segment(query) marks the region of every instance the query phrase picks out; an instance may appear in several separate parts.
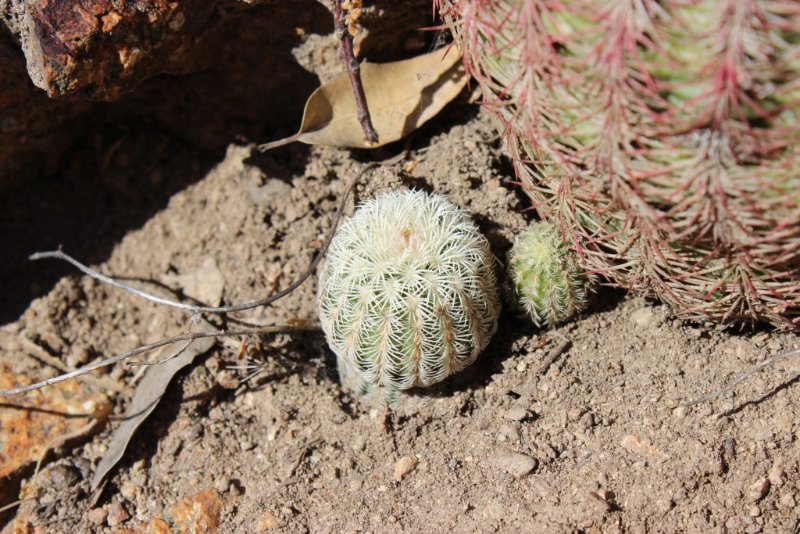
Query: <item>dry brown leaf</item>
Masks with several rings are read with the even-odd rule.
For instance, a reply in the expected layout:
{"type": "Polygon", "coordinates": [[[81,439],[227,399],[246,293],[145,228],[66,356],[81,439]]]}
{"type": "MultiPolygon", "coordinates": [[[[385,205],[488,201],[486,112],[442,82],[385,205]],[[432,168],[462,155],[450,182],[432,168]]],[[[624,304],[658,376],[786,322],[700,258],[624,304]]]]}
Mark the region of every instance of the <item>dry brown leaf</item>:
{"type": "MultiPolygon", "coordinates": [[[[161,364],[148,367],[144,377],[135,390],[131,404],[123,421],[115,431],[108,449],[97,466],[91,485],[93,491],[98,487],[105,477],[122,458],[131,439],[136,431],[158,405],[173,377],[182,369],[191,363],[197,356],[206,352],[215,344],[215,338],[202,338],[193,341],[187,345],[174,357],[161,364]]],[[[204,321],[206,329],[214,329],[204,321]]]]}
{"type": "Polygon", "coordinates": [[[444,106],[458,95],[466,84],[467,78],[458,49],[447,47],[406,60],[381,64],[361,63],[361,76],[372,122],[379,136],[378,144],[371,145],[366,142],[361,125],[358,120],[355,100],[349,78],[345,72],[319,88],[310,96],[306,104],[299,132],[291,137],[259,146],[262,151],[299,141],[310,144],[355,148],[375,148],[398,140],[415,130],[439,112],[444,106]]]}

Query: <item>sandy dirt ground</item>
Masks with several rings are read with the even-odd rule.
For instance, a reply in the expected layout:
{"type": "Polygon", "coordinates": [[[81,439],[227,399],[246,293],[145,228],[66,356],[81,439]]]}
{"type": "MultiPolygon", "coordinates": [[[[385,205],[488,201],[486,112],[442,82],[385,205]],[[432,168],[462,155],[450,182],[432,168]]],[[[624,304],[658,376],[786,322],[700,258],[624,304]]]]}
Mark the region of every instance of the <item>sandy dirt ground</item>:
{"type": "MultiPolygon", "coordinates": [[[[681,403],[715,389],[763,359],[800,346],[798,336],[771,332],[727,332],[678,320],[661,304],[604,288],[588,314],[558,329],[537,330],[507,302],[496,337],[474,366],[431,390],[414,392],[396,411],[365,405],[339,385],[333,357],[320,334],[222,340],[178,375],[98,496],[91,493],[90,480],[130,402],[142,368],[120,365],[77,382],[86,394],[104,393],[110,399],[111,415],[95,432],[56,445],[36,477],[29,462],[19,473],[11,493],[28,497],[11,512],[5,532],[238,532],[697,532],[792,533],[800,529],[800,395],[796,357],[771,366],[716,400],[688,408],[681,403]]],[[[134,122],[96,142],[86,141],[67,157],[63,173],[39,195],[19,193],[7,201],[1,221],[9,255],[2,272],[5,305],[0,339],[0,364],[5,375],[38,379],[56,374],[52,359],[68,369],[171,335],[198,328],[186,313],[146,302],[93,281],[56,261],[25,263],[27,253],[59,245],[107,273],[165,284],[165,288],[217,292],[225,303],[249,301],[286,287],[304,271],[323,241],[347,181],[372,160],[383,164],[355,189],[356,202],[388,190],[414,188],[439,192],[472,213],[502,263],[514,237],[533,217],[525,196],[518,190],[490,117],[463,97],[409,140],[372,153],[296,145],[255,156],[252,144],[231,144],[223,158],[200,153],[168,133],[134,122]]],[[[315,276],[297,290],[271,306],[236,316],[262,324],[315,323],[315,276]]],[[[4,403],[0,412],[20,412],[4,403]]]]}

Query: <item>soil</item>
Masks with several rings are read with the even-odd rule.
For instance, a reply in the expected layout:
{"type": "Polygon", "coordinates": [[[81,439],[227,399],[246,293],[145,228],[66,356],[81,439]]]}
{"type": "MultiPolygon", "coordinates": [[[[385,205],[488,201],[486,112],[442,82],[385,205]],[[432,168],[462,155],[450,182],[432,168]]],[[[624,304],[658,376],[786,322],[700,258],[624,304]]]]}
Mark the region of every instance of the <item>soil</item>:
{"type": "MultiPolygon", "coordinates": [[[[119,365],[101,375],[115,384],[113,416],[98,435],[58,450],[35,479],[30,469],[20,483],[35,497],[17,507],[16,527],[47,532],[189,531],[250,532],[798,532],[800,492],[800,404],[796,358],[777,362],[714,401],[688,407],[681,404],[713,390],[763,359],[800,346],[797,335],[767,331],[737,333],[680,321],[661,304],[604,288],[587,314],[558,329],[536,329],[507,302],[495,339],[474,366],[430,390],[416,391],[392,411],[364,404],[339,385],[333,358],[320,334],[250,338],[244,351],[248,368],[242,370],[242,340],[223,340],[179,374],[98,496],[91,495],[90,479],[134,393],[139,368],[119,365]]],[[[179,288],[185,274],[220,272],[224,303],[251,301],[285,287],[302,274],[324,239],[346,183],[370,161],[383,165],[355,188],[356,201],[399,187],[437,191],[471,212],[502,262],[514,236],[533,218],[526,198],[518,189],[491,118],[464,97],[405,142],[372,152],[293,145],[259,156],[251,144],[231,144],[223,158],[200,152],[150,125],[132,124],[122,142],[102,145],[86,142],[69,156],[58,182],[40,195],[19,195],[19,209],[33,217],[30,228],[21,230],[2,276],[9,300],[0,343],[0,364],[37,379],[54,373],[13,341],[25,337],[72,367],[196,327],[188,314],[144,301],[91,280],[58,262],[23,264],[25,254],[65,242],[69,251],[102,271],[179,288]]],[[[314,277],[275,305],[236,316],[261,324],[315,323],[315,282],[314,277]]],[[[7,214],[2,221],[5,235],[20,221],[7,214]]],[[[99,381],[83,380],[86,389],[97,389],[99,381]]]]}

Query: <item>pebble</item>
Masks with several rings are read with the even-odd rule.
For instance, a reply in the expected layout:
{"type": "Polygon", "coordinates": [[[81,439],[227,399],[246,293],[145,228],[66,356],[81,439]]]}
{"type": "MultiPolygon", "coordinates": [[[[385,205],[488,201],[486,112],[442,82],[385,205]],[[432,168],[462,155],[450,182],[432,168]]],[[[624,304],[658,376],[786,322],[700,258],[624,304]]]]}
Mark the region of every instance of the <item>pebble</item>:
{"type": "Polygon", "coordinates": [[[119,525],[126,521],[131,517],[125,506],[121,503],[117,502],[113,502],[109,507],[107,519],[109,526],[114,527],[119,525]]]}
{"type": "Polygon", "coordinates": [[[222,476],[214,482],[214,488],[221,494],[226,492],[230,489],[231,485],[231,481],[230,477],[222,476]]]}
{"type": "Polygon", "coordinates": [[[505,418],[511,421],[522,421],[526,419],[529,415],[528,411],[522,407],[514,407],[507,410],[504,415],[505,418]]]}
{"type": "Polygon", "coordinates": [[[507,472],[515,477],[522,477],[532,472],[537,467],[537,463],[536,459],[524,454],[513,452],[506,452],[495,457],[493,462],[494,466],[507,472]]]}
{"type": "Polygon", "coordinates": [[[53,487],[60,489],[67,488],[77,483],[80,479],[80,475],[75,467],[64,465],[56,465],[47,470],[46,474],[49,484],[53,487]]]}
{"type": "Polygon", "coordinates": [[[771,485],[777,487],[781,487],[784,483],[785,473],[780,464],[781,463],[775,463],[770,470],[768,474],[768,479],[771,485]]]}
{"type": "Polygon", "coordinates": [[[103,508],[99,507],[93,509],[88,512],[86,517],[92,524],[96,526],[100,526],[104,524],[108,515],[108,511],[103,508]]]}
{"type": "Polygon", "coordinates": [[[747,492],[747,496],[750,502],[756,502],[760,500],[766,496],[769,491],[770,487],[770,482],[768,478],[765,477],[760,479],[755,482],[748,488],[747,492]]]}
{"type": "Polygon", "coordinates": [[[404,456],[397,461],[394,467],[394,480],[400,481],[413,470],[416,466],[418,462],[417,458],[414,456],[404,456]]]}
{"type": "Polygon", "coordinates": [[[240,384],[240,380],[234,371],[228,370],[222,370],[217,373],[215,378],[218,385],[224,389],[229,390],[233,390],[238,388],[240,384]]]}
{"type": "Polygon", "coordinates": [[[133,501],[136,497],[137,489],[136,485],[130,482],[125,482],[120,489],[120,493],[125,499],[129,501],[133,501]]]}

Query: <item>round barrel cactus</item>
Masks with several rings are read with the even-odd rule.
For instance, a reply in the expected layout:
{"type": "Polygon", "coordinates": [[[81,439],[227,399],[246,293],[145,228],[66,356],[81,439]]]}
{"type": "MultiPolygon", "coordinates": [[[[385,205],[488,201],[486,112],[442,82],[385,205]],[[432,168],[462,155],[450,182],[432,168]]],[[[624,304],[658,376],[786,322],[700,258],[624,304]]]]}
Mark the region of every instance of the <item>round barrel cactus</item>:
{"type": "Polygon", "coordinates": [[[782,0],[489,0],[437,0],[439,9],[455,35],[468,68],[483,88],[484,99],[503,124],[517,173],[541,218],[553,223],[568,240],[585,270],[598,273],[611,283],[662,299],[685,317],[712,320],[724,325],[744,325],[764,321],[792,330],[800,330],[800,30],[799,4],[782,0]]]}
{"type": "Polygon", "coordinates": [[[510,270],[519,303],[537,326],[554,325],[568,320],[586,308],[593,281],[592,277],[586,274],[575,260],[575,254],[569,250],[557,228],[546,222],[536,222],[516,237],[509,258],[510,270]]]}
{"type": "Polygon", "coordinates": [[[466,212],[451,203],[443,196],[416,191],[391,193],[365,202],[338,231],[331,244],[319,278],[318,311],[322,327],[330,346],[348,375],[355,375],[361,384],[382,389],[387,397],[416,386],[429,386],[473,363],[495,332],[500,308],[494,262],[488,243],[466,212]]]}

